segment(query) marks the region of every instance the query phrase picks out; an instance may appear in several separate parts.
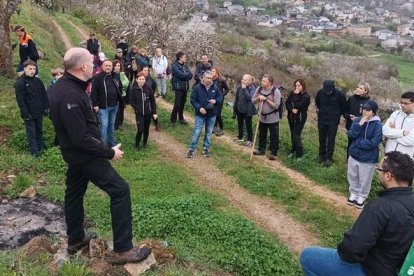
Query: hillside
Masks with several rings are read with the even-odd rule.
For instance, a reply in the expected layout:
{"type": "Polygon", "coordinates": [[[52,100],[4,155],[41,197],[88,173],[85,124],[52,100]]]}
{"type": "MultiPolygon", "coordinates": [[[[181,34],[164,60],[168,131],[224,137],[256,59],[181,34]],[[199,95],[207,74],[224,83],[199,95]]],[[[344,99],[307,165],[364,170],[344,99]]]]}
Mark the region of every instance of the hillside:
{"type": "MultiPolygon", "coordinates": [[[[187,101],[185,116],[191,125],[168,128],[172,97],[171,89],[166,100],[157,100],[158,112],[163,129],[160,133],[151,131],[148,149],[136,152],[133,148],[135,121],[130,107],[126,113],[127,126],[116,134],[125,152],[125,158],[119,162],[113,163],[119,173],[130,184],[134,222],[133,231],[136,243],[150,239],[155,241],[168,252],[173,252],[173,256],[151,269],[146,275],[301,275],[297,256],[303,248],[310,245],[321,245],[334,247],[359,214],[357,210],[346,205],[347,188],[345,159],[346,137],[344,133],[338,134],[334,165],[329,168],[323,168],[313,160],[317,155],[316,129],[314,121],[310,120],[304,131],[305,157],[300,163],[287,157],[290,151],[290,137],[286,118],[281,123],[281,147],[277,161],[271,162],[264,157],[250,158],[250,149],[231,141],[238,129],[230,107],[225,106],[223,115],[226,135],[222,137],[214,137],[212,158],[203,158],[198,147],[195,159],[187,159],[185,155],[194,122],[193,110],[187,101]]],[[[27,152],[24,131],[15,101],[13,88],[14,80],[0,79],[2,86],[0,96],[0,132],[7,141],[0,148],[0,200],[12,200],[28,187],[34,186],[38,196],[60,203],[64,197],[66,167],[57,148],[52,146],[54,134],[49,120],[45,119],[45,130],[48,149],[39,159],[32,159],[27,152]],[[10,175],[16,175],[16,180],[6,181],[10,175]]],[[[79,44],[93,27],[84,18],[66,14],[47,12],[25,1],[21,6],[21,13],[12,17],[12,23],[24,25],[42,51],[46,53],[45,59],[40,61],[40,78],[47,84],[50,80],[49,71],[60,64],[65,48],[79,44]]],[[[72,258],[63,266],[56,266],[53,260],[54,254],[45,252],[34,256],[23,256],[19,250],[0,251],[0,275],[16,274],[21,275],[119,275],[120,268],[105,266],[105,273],[97,269],[97,263],[102,265],[102,258],[91,259],[84,255],[72,258]]],[[[90,184],[85,201],[85,211],[90,229],[97,232],[103,239],[110,240],[112,236],[107,196],[90,184]]],[[[251,57],[228,55],[231,65],[243,62],[241,71],[253,65],[251,57]]],[[[99,38],[107,57],[113,57],[113,43],[99,33],[99,38]]],[[[379,188],[375,179],[372,197],[379,188]]]]}

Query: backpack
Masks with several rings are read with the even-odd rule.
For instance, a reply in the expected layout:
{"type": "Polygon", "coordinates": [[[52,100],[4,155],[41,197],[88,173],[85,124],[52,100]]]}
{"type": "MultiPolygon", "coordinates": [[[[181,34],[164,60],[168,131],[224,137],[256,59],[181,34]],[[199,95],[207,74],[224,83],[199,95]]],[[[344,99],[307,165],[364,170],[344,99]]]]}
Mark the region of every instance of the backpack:
{"type": "MultiPolygon", "coordinates": [[[[269,113],[265,114],[261,114],[262,116],[266,116],[270,114],[278,112],[279,114],[279,119],[282,119],[283,117],[284,107],[285,103],[284,98],[281,92],[280,91],[281,95],[279,108],[269,113]]],[[[274,91],[280,87],[281,86],[273,86],[271,92],[273,94],[276,92],[274,91]]],[[[258,93],[259,93],[264,96],[266,96],[261,93],[262,89],[262,87],[259,87],[258,93]]]]}

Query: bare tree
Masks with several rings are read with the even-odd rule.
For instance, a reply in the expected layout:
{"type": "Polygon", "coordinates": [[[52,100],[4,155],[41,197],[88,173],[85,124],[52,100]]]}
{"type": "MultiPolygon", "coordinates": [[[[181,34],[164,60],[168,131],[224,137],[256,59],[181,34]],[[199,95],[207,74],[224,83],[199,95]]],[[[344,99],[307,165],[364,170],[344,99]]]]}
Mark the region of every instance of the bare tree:
{"type": "Polygon", "coordinates": [[[0,41],[2,41],[2,47],[0,47],[0,75],[4,75],[13,78],[12,57],[12,49],[10,41],[10,19],[12,15],[16,10],[18,6],[21,2],[21,0],[0,0],[0,41]]]}

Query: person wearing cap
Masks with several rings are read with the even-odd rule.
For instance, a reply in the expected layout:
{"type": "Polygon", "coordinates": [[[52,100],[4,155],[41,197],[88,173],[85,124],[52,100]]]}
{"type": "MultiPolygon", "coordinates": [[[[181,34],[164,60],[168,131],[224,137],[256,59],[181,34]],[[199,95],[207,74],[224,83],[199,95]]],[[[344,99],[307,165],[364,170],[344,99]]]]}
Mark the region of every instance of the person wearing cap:
{"type": "Polygon", "coordinates": [[[352,141],[349,150],[348,167],[348,171],[347,175],[349,184],[349,190],[350,194],[347,200],[347,204],[355,207],[361,209],[364,207],[366,198],[368,197],[371,187],[372,180],[375,169],[375,165],[378,161],[379,157],[379,146],[382,140],[382,127],[380,119],[377,115],[378,107],[377,103],[371,100],[362,105],[362,116],[355,118],[349,131],[348,132],[349,139],[352,141]]]}
{"type": "Polygon", "coordinates": [[[394,111],[386,122],[383,126],[383,134],[386,139],[385,149],[385,153],[392,151],[399,151],[407,154],[414,159],[414,92],[406,92],[402,94],[400,101],[400,110],[394,111]]]}
{"type": "MultiPolygon", "coordinates": [[[[117,60],[122,63],[123,67],[127,66],[128,62],[125,55],[124,56],[123,49],[119,48],[118,47],[115,51],[115,55],[114,59],[117,60]]],[[[124,73],[124,69],[123,68],[123,71],[124,73]]]]}
{"type": "Polygon", "coordinates": [[[19,43],[19,51],[20,61],[16,69],[16,70],[19,74],[19,76],[23,75],[24,71],[23,63],[28,60],[33,60],[36,64],[36,72],[35,74],[37,77],[38,73],[38,69],[37,62],[39,58],[39,56],[36,45],[29,34],[27,34],[23,26],[19,25],[17,25],[14,29],[14,31],[18,37],[19,43]]]}

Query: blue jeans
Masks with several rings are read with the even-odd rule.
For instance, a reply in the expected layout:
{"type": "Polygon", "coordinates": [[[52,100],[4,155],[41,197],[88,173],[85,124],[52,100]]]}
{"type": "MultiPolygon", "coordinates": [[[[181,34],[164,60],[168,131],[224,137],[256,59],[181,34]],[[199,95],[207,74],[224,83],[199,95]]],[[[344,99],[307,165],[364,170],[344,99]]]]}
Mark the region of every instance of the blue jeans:
{"type": "Polygon", "coordinates": [[[346,276],[350,275],[355,276],[364,276],[365,272],[363,266],[359,263],[351,263],[343,261],[338,254],[336,249],[317,247],[309,247],[304,249],[300,256],[300,262],[305,275],[306,276],[346,276]]]}
{"type": "Polygon", "coordinates": [[[99,109],[99,119],[101,136],[101,140],[109,146],[112,147],[116,145],[116,143],[114,133],[114,128],[116,116],[118,108],[118,103],[117,105],[110,107],[105,108],[107,109],[99,109]]]}
{"type": "Polygon", "coordinates": [[[216,116],[209,117],[205,117],[197,116],[196,115],[194,128],[190,144],[189,149],[195,150],[196,147],[202,130],[203,126],[205,126],[205,134],[203,144],[203,148],[210,148],[211,146],[211,138],[216,118],[216,116]]]}

